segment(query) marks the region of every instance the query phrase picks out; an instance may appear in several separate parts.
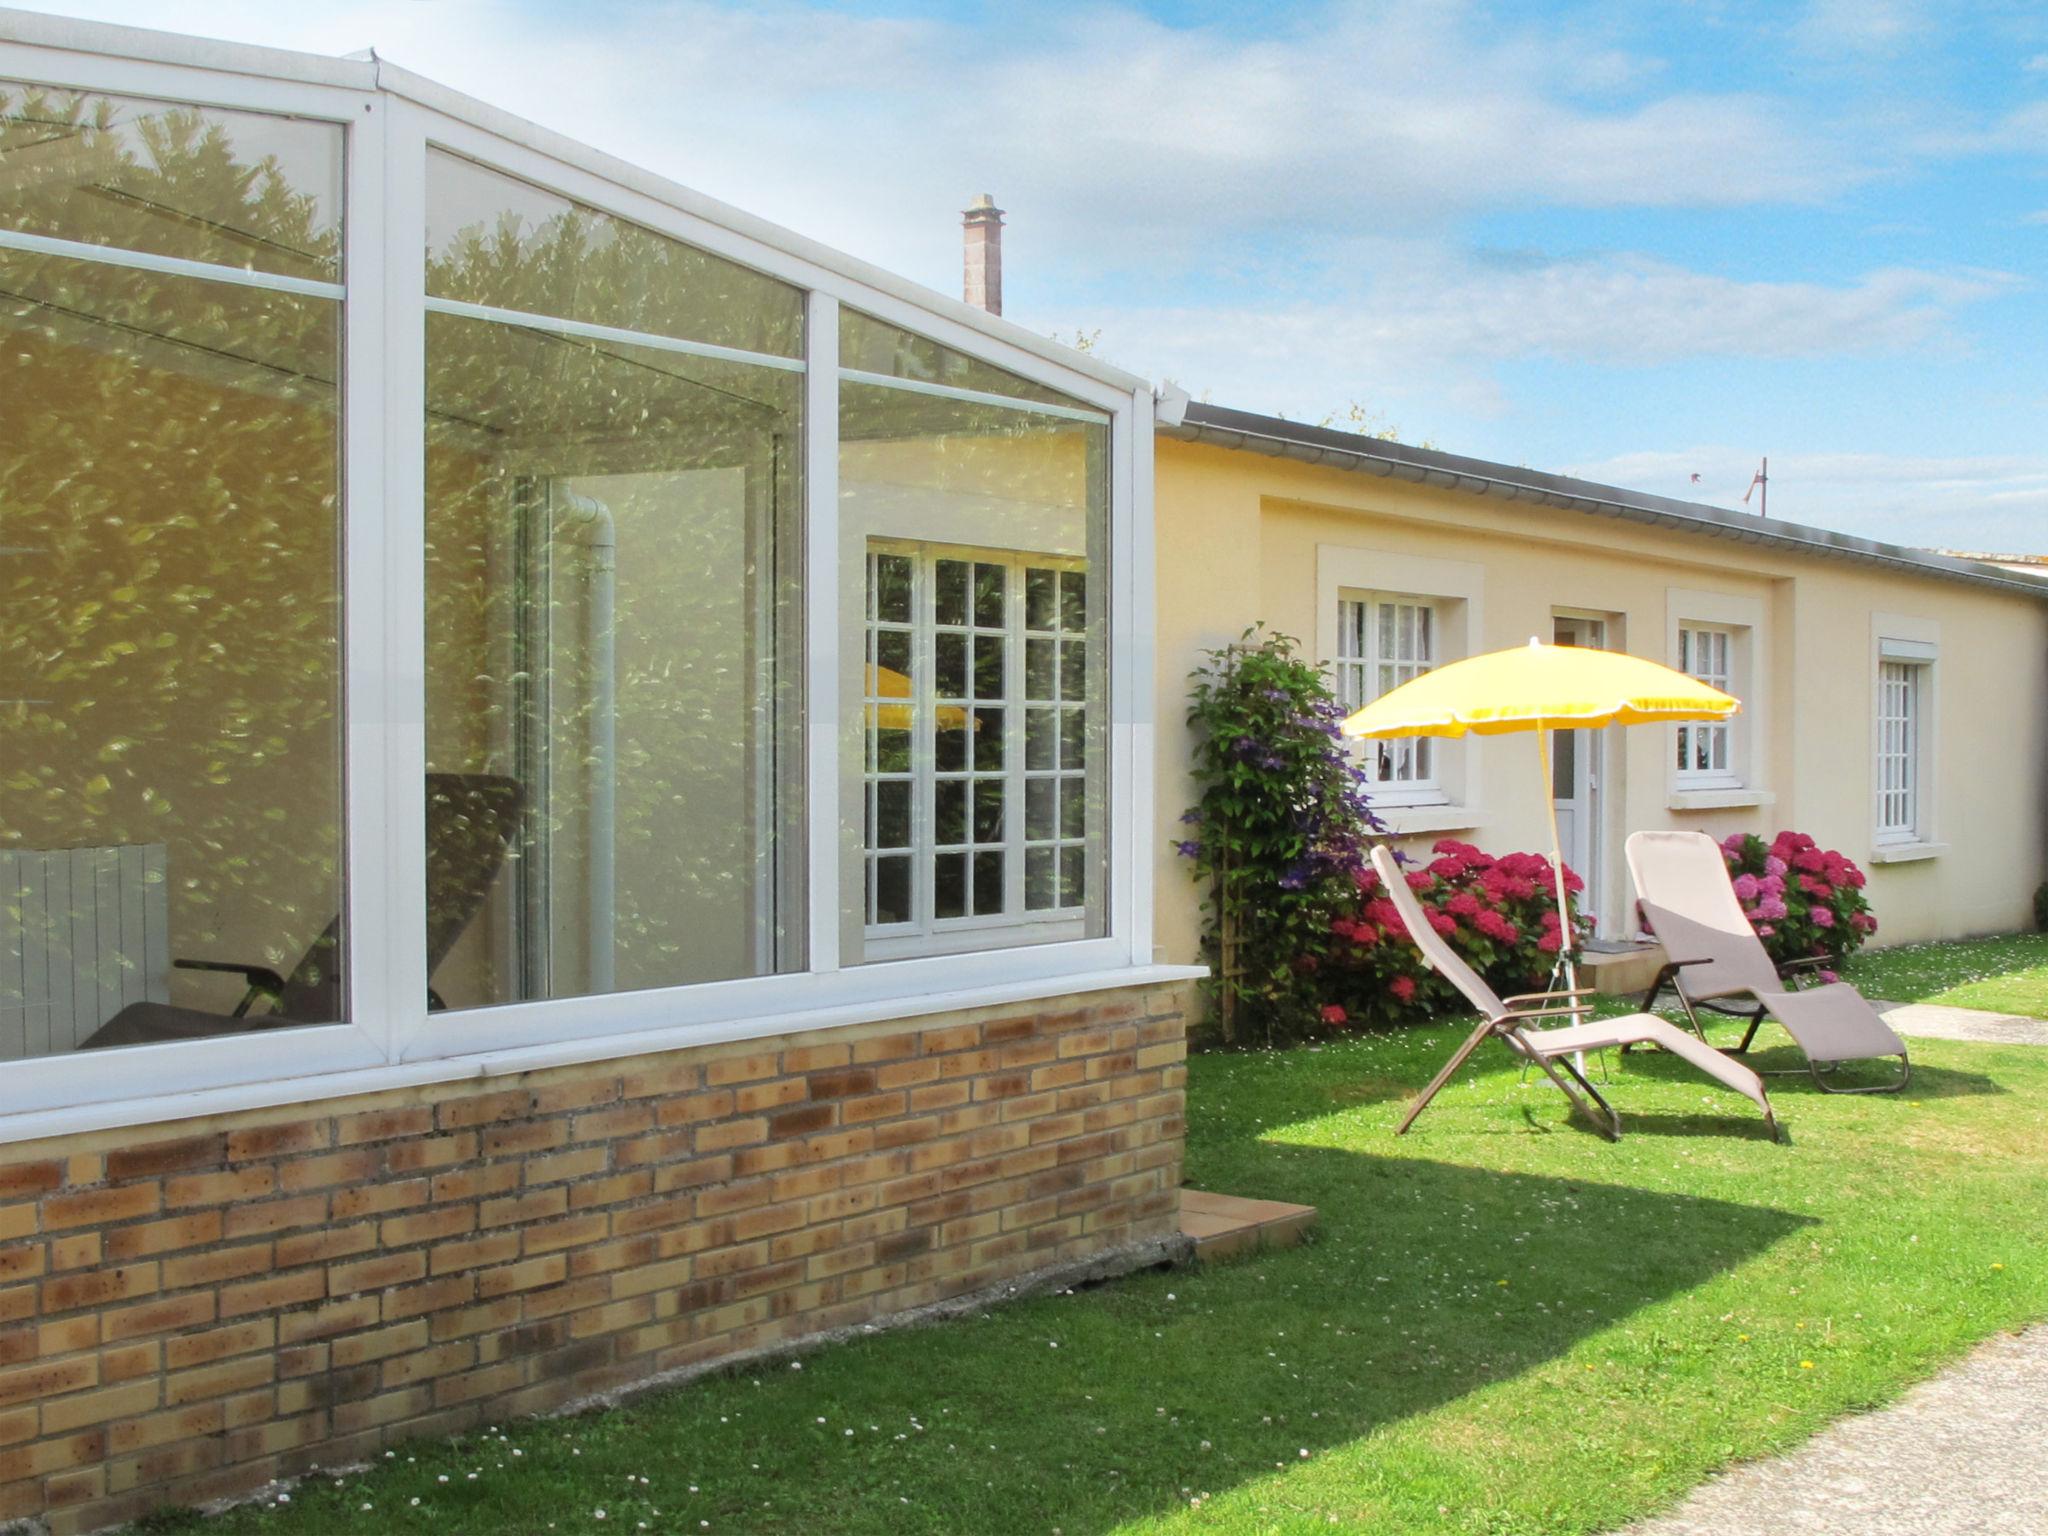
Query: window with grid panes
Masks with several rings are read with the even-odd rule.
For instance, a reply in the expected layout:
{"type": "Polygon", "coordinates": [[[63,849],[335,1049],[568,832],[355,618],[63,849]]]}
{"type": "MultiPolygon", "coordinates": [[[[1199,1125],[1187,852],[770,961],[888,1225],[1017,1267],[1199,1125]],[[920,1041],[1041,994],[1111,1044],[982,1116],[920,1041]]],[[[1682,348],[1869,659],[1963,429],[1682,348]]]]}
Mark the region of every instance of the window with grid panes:
{"type": "MultiPolygon", "coordinates": [[[[1693,783],[1735,784],[1740,776],[1733,757],[1732,726],[1729,722],[1694,722],[1677,726],[1676,769],[1681,780],[1693,783]]],[[[1727,693],[1733,693],[1734,637],[1727,629],[1684,625],[1678,632],[1678,669],[1699,681],[1727,693]]]]}
{"type": "MultiPolygon", "coordinates": [[[[1340,601],[1335,682],[1345,711],[1353,711],[1430,670],[1437,662],[1437,612],[1434,604],[1413,599],[1368,597],[1340,601]]],[[[1364,743],[1371,781],[1387,790],[1426,794],[1437,790],[1434,743],[1426,738],[1399,738],[1364,743]]]]}
{"type": "Polygon", "coordinates": [[[1910,841],[1920,836],[1920,744],[1925,664],[1887,658],[1881,662],[1879,685],[1879,745],[1877,761],[1878,810],[1877,833],[1881,841],[1910,841]]]}
{"type": "Polygon", "coordinates": [[[960,551],[878,541],[870,545],[867,576],[866,819],[866,902],[869,933],[883,937],[1078,916],[1088,903],[1088,639],[1086,573],[1080,561],[988,551],[960,551]]]}

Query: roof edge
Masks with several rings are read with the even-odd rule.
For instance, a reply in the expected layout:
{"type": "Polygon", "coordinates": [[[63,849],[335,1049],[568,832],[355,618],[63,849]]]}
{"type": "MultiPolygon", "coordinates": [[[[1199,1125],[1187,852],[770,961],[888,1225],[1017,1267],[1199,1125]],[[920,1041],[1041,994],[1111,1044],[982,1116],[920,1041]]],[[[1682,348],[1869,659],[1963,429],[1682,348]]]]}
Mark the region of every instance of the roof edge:
{"type": "Polygon", "coordinates": [[[2048,601],[2048,579],[2035,579],[1987,563],[1599,483],[1203,403],[1189,403],[1180,426],[1158,426],[1160,436],[1263,453],[1454,490],[1542,504],[1825,557],[1840,558],[1905,570],[1923,576],[1987,586],[2048,601]]]}

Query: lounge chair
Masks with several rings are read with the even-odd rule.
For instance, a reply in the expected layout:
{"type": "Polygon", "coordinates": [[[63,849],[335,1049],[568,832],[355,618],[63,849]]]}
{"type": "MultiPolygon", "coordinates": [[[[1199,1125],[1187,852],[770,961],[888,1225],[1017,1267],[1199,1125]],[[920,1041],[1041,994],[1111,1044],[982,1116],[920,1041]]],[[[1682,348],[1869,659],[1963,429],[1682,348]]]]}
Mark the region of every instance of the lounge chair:
{"type": "Polygon", "coordinates": [[[1775,1139],[1779,1129],[1763,1083],[1755,1072],[1665,1021],[1645,1013],[1609,1020],[1591,1020],[1590,987],[1499,997],[1427,921],[1390,847],[1381,844],[1372,851],[1372,862],[1406,929],[1427,962],[1479,1010],[1483,1020],[1410,1105],[1395,1134],[1403,1134],[1466,1060],[1488,1037],[1497,1037],[1514,1052],[1542,1070],[1567,1098],[1616,1141],[1621,1135],[1621,1118],[1584,1075],[1574,1058],[1579,1053],[1642,1043],[1659,1045],[1758,1105],[1775,1139]],[[1584,1021],[1569,1026],[1528,1028],[1533,1021],[1570,1017],[1584,1021]]]}
{"type": "Polygon", "coordinates": [[[1740,905],[1719,846],[1703,832],[1640,830],[1626,840],[1626,857],[1637,894],[1641,924],[1663,945],[1669,958],[1643,999],[1647,1012],[1667,985],[1676,996],[1694,1032],[1705,1039],[1698,1012],[1700,1008],[1748,1020],[1748,1028],[1733,1054],[1747,1053],[1766,1017],[1777,1019],[1804,1052],[1812,1079],[1823,1091],[1848,1093],[1895,1092],[1907,1086],[1911,1070],[1906,1045],[1855,987],[1839,982],[1799,989],[1796,975],[1825,965],[1825,957],[1805,957],[1780,966],[1773,963],[1740,905]],[[1828,1076],[1845,1062],[1897,1056],[1901,1070],[1893,1081],[1844,1087],[1830,1082],[1828,1076]]]}
{"type": "MultiPolygon", "coordinates": [[[[518,828],[523,798],[518,782],[505,776],[430,772],[426,777],[427,905],[427,959],[430,978],[481,908],[518,828]]],[[[203,1038],[297,1024],[336,1022],[344,1015],[338,955],[342,920],[337,916],[317,937],[287,977],[262,964],[179,958],[177,968],[241,975],[247,987],[231,1015],[152,1001],[125,1006],[77,1047],[82,1050],[203,1038]],[[251,1008],[266,1000],[269,1010],[252,1014],[251,1008]]],[[[430,986],[428,1007],[439,1010],[444,1004],[430,986]]]]}

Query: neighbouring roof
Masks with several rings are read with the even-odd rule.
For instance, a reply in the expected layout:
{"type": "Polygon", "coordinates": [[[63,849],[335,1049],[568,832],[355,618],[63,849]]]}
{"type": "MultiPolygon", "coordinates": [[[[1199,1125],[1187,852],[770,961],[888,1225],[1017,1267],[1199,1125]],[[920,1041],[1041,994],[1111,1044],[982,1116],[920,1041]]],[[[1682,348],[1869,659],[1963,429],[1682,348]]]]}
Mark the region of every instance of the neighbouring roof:
{"type": "Polygon", "coordinates": [[[2022,593],[2048,600],[2048,563],[2039,578],[1978,558],[1889,544],[1833,531],[1529,469],[1198,402],[1190,402],[1181,425],[1158,427],[1161,435],[1513,501],[1522,501],[1823,557],[1848,560],[2022,593]]]}

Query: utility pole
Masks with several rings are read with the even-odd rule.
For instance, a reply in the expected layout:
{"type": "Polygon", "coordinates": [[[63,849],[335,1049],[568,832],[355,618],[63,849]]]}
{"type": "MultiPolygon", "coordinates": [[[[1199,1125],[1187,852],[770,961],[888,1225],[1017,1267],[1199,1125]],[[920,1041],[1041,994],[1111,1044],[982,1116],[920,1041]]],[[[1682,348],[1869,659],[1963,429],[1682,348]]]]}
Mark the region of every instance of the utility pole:
{"type": "Polygon", "coordinates": [[[1758,508],[1760,517],[1768,518],[1768,456],[1763,456],[1760,466],[1742,500],[1746,507],[1752,493],[1758,494],[1758,508]]]}

